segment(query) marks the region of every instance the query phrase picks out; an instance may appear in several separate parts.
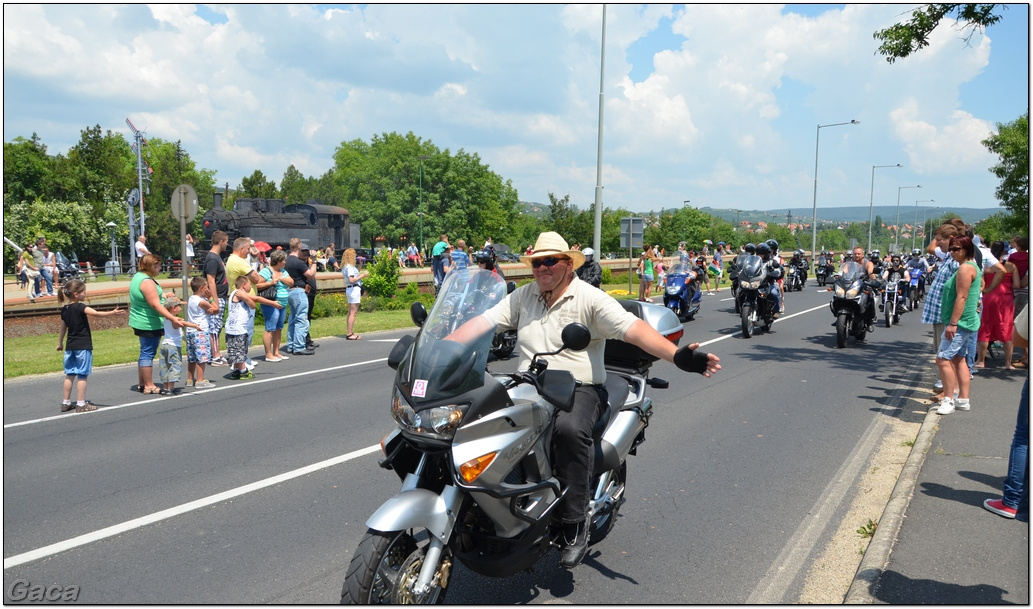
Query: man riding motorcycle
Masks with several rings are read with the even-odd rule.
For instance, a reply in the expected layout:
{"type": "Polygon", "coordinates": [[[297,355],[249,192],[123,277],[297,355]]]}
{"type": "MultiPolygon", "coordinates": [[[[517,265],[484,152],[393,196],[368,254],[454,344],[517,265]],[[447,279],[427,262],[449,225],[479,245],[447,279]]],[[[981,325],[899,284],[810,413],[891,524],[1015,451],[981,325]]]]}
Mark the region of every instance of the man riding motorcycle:
{"type": "MultiPolygon", "coordinates": [[[[784,313],[784,302],[783,298],[784,290],[784,261],[779,255],[778,251],[779,245],[776,239],[769,239],[764,243],[770,248],[770,257],[772,261],[777,262],[779,272],[777,281],[772,286],[772,291],[777,293],[775,296],[779,303],[779,313],[784,313]]],[[[758,255],[760,255],[760,250],[758,245],[758,255]]]]}
{"type": "Polygon", "coordinates": [[[781,291],[778,287],[778,283],[784,275],[784,269],[778,257],[772,255],[772,251],[768,243],[767,241],[756,246],[756,254],[761,257],[768,269],[767,276],[770,286],[768,293],[768,297],[774,301],[776,311],[773,316],[776,320],[784,310],[781,291]]]}
{"type": "Polygon", "coordinates": [[[588,348],[582,351],[565,350],[555,355],[545,355],[550,370],[568,370],[578,382],[572,410],[560,412],[555,419],[556,474],[566,485],[566,495],[559,508],[565,546],[560,561],[564,567],[573,568],[582,561],[587,551],[589,528],[588,516],[589,488],[594,459],[592,430],[609,396],[605,388],[604,339],[622,340],[637,346],[654,356],[676,364],[680,369],[709,376],[721,369],[718,356],[697,351],[698,342],[678,349],[647,323],[624,309],[615,299],[579,280],[573,272],[584,263],[584,252],[570,249],[558,232],[544,232],[538,238],[531,254],[521,258],[532,266],[535,281],[516,289],[491,309],[465,323],[448,338],[464,343],[464,338],[493,331],[516,329],[522,367],[527,367],[535,353],[546,354],[556,350],[564,326],[574,322],[583,323],[590,329],[592,338],[588,348]]]}
{"type": "MultiPolygon", "coordinates": [[[[853,251],[853,261],[864,267],[866,283],[872,288],[877,288],[881,286],[881,282],[875,269],[875,265],[872,260],[865,258],[863,248],[856,246],[853,251]]],[[[874,327],[876,318],[876,314],[874,298],[868,298],[865,313],[865,322],[870,327],[874,327]]],[[[878,259],[879,250],[873,250],[870,257],[878,259]]]]}
{"type": "Polygon", "coordinates": [[[805,254],[801,248],[794,251],[791,261],[789,264],[796,267],[801,279],[801,285],[805,284],[808,277],[809,263],[804,254],[805,254]]]}
{"type": "MultiPolygon", "coordinates": [[[[884,281],[888,281],[895,272],[903,283],[903,289],[899,291],[903,297],[899,307],[902,312],[909,311],[906,294],[908,286],[910,282],[910,274],[907,268],[905,267],[899,254],[892,254],[890,263],[879,274],[884,281]]],[[[883,304],[879,304],[881,311],[883,304]]]]}
{"type": "Polygon", "coordinates": [[[602,272],[600,264],[594,258],[594,250],[591,248],[585,248],[582,250],[585,257],[585,263],[576,270],[577,276],[582,280],[598,288],[600,287],[602,278],[602,272]]]}

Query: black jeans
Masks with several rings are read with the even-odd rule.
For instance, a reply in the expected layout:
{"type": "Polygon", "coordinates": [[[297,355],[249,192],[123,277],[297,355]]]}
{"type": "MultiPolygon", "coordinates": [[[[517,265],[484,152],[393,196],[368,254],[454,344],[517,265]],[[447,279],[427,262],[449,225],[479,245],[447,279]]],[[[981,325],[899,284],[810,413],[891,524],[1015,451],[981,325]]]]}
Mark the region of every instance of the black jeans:
{"type": "Polygon", "coordinates": [[[570,412],[559,411],[556,418],[553,441],[555,448],[555,465],[557,476],[568,488],[565,498],[560,507],[560,518],[563,523],[583,522],[588,510],[590,482],[594,465],[594,444],[591,432],[608,398],[608,393],[603,385],[585,385],[575,389],[574,406],[570,412]]]}

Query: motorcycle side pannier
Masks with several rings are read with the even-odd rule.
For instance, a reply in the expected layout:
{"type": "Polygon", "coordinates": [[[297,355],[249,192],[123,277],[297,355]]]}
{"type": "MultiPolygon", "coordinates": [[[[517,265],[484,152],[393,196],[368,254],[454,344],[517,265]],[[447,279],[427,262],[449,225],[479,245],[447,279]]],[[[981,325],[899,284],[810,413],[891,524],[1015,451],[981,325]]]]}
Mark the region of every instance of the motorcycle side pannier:
{"type": "MultiPolygon", "coordinates": [[[[676,314],[664,306],[631,300],[617,300],[624,308],[648,323],[661,334],[677,346],[684,332],[684,328],[676,314]]],[[[642,370],[648,368],[657,358],[632,344],[617,340],[606,340],[604,357],[605,366],[631,370],[642,370]]]]}

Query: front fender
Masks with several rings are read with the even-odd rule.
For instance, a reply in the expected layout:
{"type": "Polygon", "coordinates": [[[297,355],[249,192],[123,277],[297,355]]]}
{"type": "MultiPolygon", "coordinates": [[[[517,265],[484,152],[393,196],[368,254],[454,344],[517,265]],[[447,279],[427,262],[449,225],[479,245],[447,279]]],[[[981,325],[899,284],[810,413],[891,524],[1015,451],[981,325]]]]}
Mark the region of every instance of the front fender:
{"type": "Polygon", "coordinates": [[[411,488],[404,490],[384,503],[365,523],[369,528],[383,532],[397,531],[413,528],[424,528],[444,543],[448,542],[461,496],[460,490],[448,485],[440,494],[422,488],[411,488]]]}

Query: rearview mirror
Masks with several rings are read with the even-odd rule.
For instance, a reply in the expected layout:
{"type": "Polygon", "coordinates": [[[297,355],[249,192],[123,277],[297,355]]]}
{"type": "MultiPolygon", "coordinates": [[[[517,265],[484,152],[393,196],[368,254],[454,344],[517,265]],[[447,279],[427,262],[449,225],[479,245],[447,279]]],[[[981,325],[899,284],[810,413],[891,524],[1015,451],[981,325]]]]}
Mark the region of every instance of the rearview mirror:
{"type": "Polygon", "coordinates": [[[412,320],[417,327],[422,327],[428,316],[428,314],[424,306],[421,302],[417,301],[411,305],[410,314],[412,320]]]}
{"type": "Polygon", "coordinates": [[[577,351],[587,348],[591,340],[591,335],[589,330],[585,325],[578,323],[573,323],[566,326],[561,333],[561,338],[564,348],[571,349],[577,351]]]}

